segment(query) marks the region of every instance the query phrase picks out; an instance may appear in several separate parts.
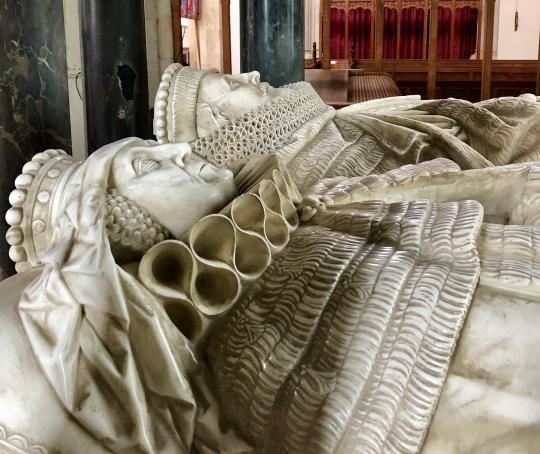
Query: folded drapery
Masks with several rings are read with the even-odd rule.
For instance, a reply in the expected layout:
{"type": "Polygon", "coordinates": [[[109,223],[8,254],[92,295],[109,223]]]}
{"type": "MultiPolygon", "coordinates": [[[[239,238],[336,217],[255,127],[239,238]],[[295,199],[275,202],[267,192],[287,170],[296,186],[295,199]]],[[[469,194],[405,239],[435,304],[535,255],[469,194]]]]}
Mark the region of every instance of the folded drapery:
{"type": "Polygon", "coordinates": [[[25,290],[20,300],[19,311],[26,332],[35,355],[50,383],[66,408],[97,439],[113,451],[177,453],[188,451],[192,443],[197,405],[187,376],[197,367],[189,342],[174,326],[163,309],[145,288],[115,263],[105,230],[105,200],[112,160],[122,147],[149,146],[147,141],[131,138],[104,148],[92,155],[74,171],[66,185],[64,203],[58,220],[53,226],[53,243],[43,259],[43,271],[25,290]]]}

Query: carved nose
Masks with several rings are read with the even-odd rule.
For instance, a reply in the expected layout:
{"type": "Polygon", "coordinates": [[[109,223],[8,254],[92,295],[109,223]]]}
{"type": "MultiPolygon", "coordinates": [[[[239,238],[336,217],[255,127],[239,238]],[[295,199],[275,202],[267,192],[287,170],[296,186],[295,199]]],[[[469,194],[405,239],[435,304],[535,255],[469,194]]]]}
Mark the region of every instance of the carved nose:
{"type": "Polygon", "coordinates": [[[260,73],[257,71],[253,71],[249,73],[250,84],[260,84],[260,73]]]}
{"type": "Polygon", "coordinates": [[[191,146],[186,141],[181,143],[176,144],[176,152],[173,158],[174,163],[180,167],[185,167],[186,163],[189,159],[192,153],[191,146]]]}

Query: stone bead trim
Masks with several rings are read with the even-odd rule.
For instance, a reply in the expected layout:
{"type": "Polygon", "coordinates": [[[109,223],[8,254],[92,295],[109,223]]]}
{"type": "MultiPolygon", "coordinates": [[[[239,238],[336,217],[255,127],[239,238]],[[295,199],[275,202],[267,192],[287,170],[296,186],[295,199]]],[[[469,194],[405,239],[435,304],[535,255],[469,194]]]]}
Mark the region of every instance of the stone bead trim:
{"type": "Polygon", "coordinates": [[[9,197],[9,201],[12,206],[6,213],[5,220],[10,226],[6,234],[6,240],[10,246],[9,255],[10,259],[15,262],[16,272],[23,272],[36,264],[36,253],[34,244],[41,235],[45,235],[49,212],[52,191],[58,178],[66,167],[73,164],[72,159],[65,159],[69,156],[64,150],[47,150],[33,156],[32,160],[23,166],[22,173],[15,180],[16,189],[12,191],[9,197]]]}
{"type": "Polygon", "coordinates": [[[176,63],[167,67],[161,79],[160,85],[159,85],[154,106],[154,133],[156,136],[157,140],[160,144],[169,143],[168,136],[168,116],[167,111],[168,111],[171,82],[176,72],[182,68],[181,64],[176,63]]]}
{"type": "Polygon", "coordinates": [[[154,112],[154,132],[159,143],[174,143],[190,141],[197,139],[197,127],[196,114],[199,85],[202,78],[208,71],[198,70],[175,63],[169,66],[164,72],[156,97],[154,112]]]}

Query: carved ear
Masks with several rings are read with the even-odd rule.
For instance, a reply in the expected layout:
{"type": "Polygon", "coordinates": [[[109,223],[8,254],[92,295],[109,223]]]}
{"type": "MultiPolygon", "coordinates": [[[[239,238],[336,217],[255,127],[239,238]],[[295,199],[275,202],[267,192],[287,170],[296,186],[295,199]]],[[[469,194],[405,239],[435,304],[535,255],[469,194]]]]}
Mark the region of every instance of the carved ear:
{"type": "Polygon", "coordinates": [[[229,119],[225,117],[220,109],[206,102],[198,102],[197,107],[197,130],[199,137],[203,136],[227,123],[229,119]]]}

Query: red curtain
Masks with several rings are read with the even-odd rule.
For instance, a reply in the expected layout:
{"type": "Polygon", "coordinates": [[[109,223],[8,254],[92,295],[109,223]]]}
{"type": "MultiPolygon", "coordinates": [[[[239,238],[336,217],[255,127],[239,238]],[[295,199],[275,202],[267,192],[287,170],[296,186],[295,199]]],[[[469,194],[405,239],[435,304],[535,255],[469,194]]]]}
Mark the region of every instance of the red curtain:
{"type": "Polygon", "coordinates": [[[463,8],[456,8],[455,15],[455,25],[453,49],[453,57],[460,59],[468,59],[475,53],[477,44],[478,14],[478,9],[467,6],[463,8]]]}
{"type": "Polygon", "coordinates": [[[396,9],[384,7],[384,28],[383,51],[383,59],[396,59],[397,37],[397,21],[398,13],[396,9]]]}
{"type": "Polygon", "coordinates": [[[400,59],[423,59],[423,43],[424,21],[424,11],[422,8],[410,7],[411,8],[406,8],[401,11],[400,47],[400,59]]]}
{"type": "Polygon", "coordinates": [[[450,59],[451,21],[452,16],[450,8],[438,7],[438,22],[437,45],[437,58],[442,59],[450,59]]]}
{"type": "Polygon", "coordinates": [[[442,59],[448,59],[452,58],[459,59],[468,59],[473,55],[476,50],[477,40],[478,16],[478,9],[467,6],[463,8],[456,8],[455,14],[454,33],[454,43],[451,42],[451,23],[452,17],[450,8],[439,7],[438,31],[437,46],[437,58],[442,59]],[[450,53],[453,47],[453,54],[450,53]]]}
{"type": "MultiPolygon", "coordinates": [[[[400,50],[397,49],[398,12],[395,8],[384,7],[384,30],[383,59],[395,59],[398,55],[402,59],[423,59],[423,41],[425,12],[423,8],[409,7],[401,10],[400,29],[400,50]]],[[[462,7],[455,10],[454,43],[451,42],[451,29],[452,13],[450,8],[439,7],[437,50],[437,59],[469,59],[476,50],[478,27],[478,8],[462,7]]],[[[371,28],[372,14],[371,10],[359,7],[350,10],[348,19],[349,33],[348,43],[345,43],[345,33],[346,15],[345,10],[333,7],[331,11],[331,31],[330,54],[332,59],[344,59],[348,45],[350,51],[354,42],[354,59],[366,59],[373,58],[373,53],[371,37],[371,28]]],[[[198,7],[198,0],[182,0],[182,4],[189,3],[198,7]]]]}
{"type": "Polygon", "coordinates": [[[200,0],[181,0],[181,17],[191,19],[199,19],[199,14],[200,0]]]}
{"type": "Polygon", "coordinates": [[[330,25],[330,55],[331,59],[341,59],[345,58],[345,21],[346,15],[344,9],[335,8],[331,8],[330,25]]]}
{"type": "Polygon", "coordinates": [[[370,9],[358,7],[354,9],[349,10],[349,50],[354,49],[354,55],[351,55],[353,59],[367,59],[372,58],[371,37],[371,26],[372,14],[370,9]]]}

